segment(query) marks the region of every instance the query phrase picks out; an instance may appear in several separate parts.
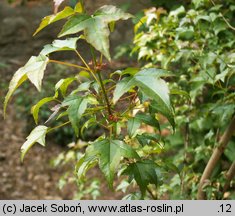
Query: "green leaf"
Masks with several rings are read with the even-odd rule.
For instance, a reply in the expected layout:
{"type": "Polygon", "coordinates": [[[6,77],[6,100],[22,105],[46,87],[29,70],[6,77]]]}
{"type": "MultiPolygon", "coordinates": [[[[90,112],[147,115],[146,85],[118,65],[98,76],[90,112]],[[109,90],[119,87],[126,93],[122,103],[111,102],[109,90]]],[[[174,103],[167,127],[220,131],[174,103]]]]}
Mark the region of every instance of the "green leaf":
{"type": "Polygon", "coordinates": [[[97,125],[97,119],[94,117],[91,118],[85,122],[81,128],[81,135],[84,139],[84,130],[89,128],[90,127],[94,125],[97,125]]]}
{"type": "Polygon", "coordinates": [[[93,167],[98,163],[98,159],[95,155],[89,156],[86,155],[84,156],[80,159],[76,165],[75,170],[76,171],[76,175],[79,181],[83,180],[85,177],[87,171],[93,167]]]}
{"type": "Polygon", "coordinates": [[[141,30],[139,29],[144,26],[144,23],[146,23],[148,18],[149,17],[145,16],[139,19],[137,20],[139,20],[134,27],[134,32],[135,34],[139,31],[137,30],[141,30]]]}
{"type": "Polygon", "coordinates": [[[97,141],[90,145],[87,149],[85,158],[94,157],[94,156],[98,157],[99,161],[99,166],[100,168],[104,174],[108,182],[110,187],[112,188],[114,177],[119,165],[122,158],[134,158],[139,159],[139,157],[135,150],[130,146],[119,140],[115,140],[105,139],[106,140],[101,140],[97,141]]]}
{"type": "Polygon", "coordinates": [[[135,77],[139,77],[140,78],[148,76],[158,78],[162,77],[166,77],[173,76],[173,75],[170,71],[162,69],[154,68],[146,68],[139,71],[139,72],[135,74],[135,77]]]}
{"type": "MultiPolygon", "coordinates": [[[[138,75],[138,74],[134,77],[135,79],[135,83],[140,89],[143,93],[151,99],[157,102],[159,107],[160,107],[163,114],[165,115],[172,116],[173,114],[172,106],[171,105],[169,95],[169,90],[167,85],[165,81],[164,80],[157,77],[155,75],[151,76],[151,75],[146,76],[138,75]]],[[[173,123],[173,121],[170,122],[173,123]]]]}
{"type": "Polygon", "coordinates": [[[177,95],[184,96],[188,99],[186,100],[190,100],[191,99],[189,93],[185,91],[178,89],[173,89],[171,90],[170,91],[171,96],[172,95],[177,95]]]}
{"type": "Polygon", "coordinates": [[[38,124],[38,114],[41,107],[42,106],[47,103],[54,100],[56,98],[52,97],[47,97],[40,100],[40,101],[31,108],[31,113],[32,113],[36,124],[38,124]]]}
{"type": "Polygon", "coordinates": [[[137,86],[150,98],[155,100],[159,100],[160,99],[165,103],[171,108],[169,97],[169,93],[168,88],[164,80],[158,78],[165,76],[170,76],[172,75],[169,71],[155,68],[151,68],[145,69],[142,70],[137,73],[135,68],[128,70],[123,70],[129,73],[133,73],[135,75],[132,77],[128,77],[121,80],[116,86],[113,96],[113,103],[115,104],[123,94],[129,91],[132,87],[137,86]]]}
{"type": "Polygon", "coordinates": [[[235,143],[234,142],[230,142],[225,150],[224,155],[225,153],[225,156],[229,159],[231,163],[234,161],[235,155],[235,143]]]}
{"type": "Polygon", "coordinates": [[[146,133],[141,133],[143,134],[138,134],[136,137],[138,141],[142,146],[149,145],[151,142],[152,141],[156,143],[157,142],[159,142],[160,138],[161,140],[160,135],[156,134],[146,133]]]}
{"type": "Polygon", "coordinates": [[[84,82],[79,85],[77,89],[76,89],[70,94],[74,94],[81,91],[87,91],[90,87],[92,83],[92,81],[86,81],[88,82],[84,82]]]}
{"type": "Polygon", "coordinates": [[[67,90],[68,87],[73,81],[78,80],[74,77],[68,77],[70,78],[62,79],[58,82],[57,83],[55,86],[55,90],[56,92],[59,88],[60,89],[62,96],[65,97],[67,90]]]}
{"type": "Polygon", "coordinates": [[[79,13],[83,13],[83,8],[81,3],[79,2],[75,5],[74,10],[75,12],[79,13]]]}
{"type": "Polygon", "coordinates": [[[77,46],[77,42],[80,38],[81,37],[77,37],[73,38],[69,38],[65,40],[54,40],[52,44],[49,44],[45,45],[43,49],[40,53],[41,54],[46,56],[47,55],[54,52],[61,51],[72,50],[76,50],[77,46]]]}
{"type": "Polygon", "coordinates": [[[169,14],[169,16],[178,16],[185,13],[185,9],[184,6],[181,6],[177,8],[178,9],[172,10],[169,14]]]}
{"type": "Polygon", "coordinates": [[[128,134],[131,138],[135,136],[133,135],[135,135],[137,130],[140,126],[141,125],[140,121],[136,118],[132,118],[128,120],[127,127],[128,134]]]}
{"type": "Polygon", "coordinates": [[[4,117],[5,115],[5,114],[8,102],[14,92],[23,82],[27,80],[27,78],[32,82],[39,91],[41,90],[41,87],[42,81],[47,64],[49,61],[50,60],[46,57],[42,55],[38,55],[40,56],[32,56],[29,60],[24,66],[17,70],[13,77],[12,78],[9,85],[9,89],[7,94],[5,98],[4,105],[4,117]]]}
{"type": "Polygon", "coordinates": [[[110,22],[109,25],[110,32],[114,32],[115,28],[115,24],[117,24],[113,21],[114,22],[110,22]]]}
{"type": "Polygon", "coordinates": [[[117,83],[116,87],[113,94],[113,103],[115,104],[123,94],[129,91],[134,85],[134,81],[132,77],[128,77],[121,80],[121,81],[117,83]]]}
{"type": "Polygon", "coordinates": [[[110,32],[108,23],[113,23],[114,21],[130,19],[131,15],[122,11],[114,6],[110,6],[106,5],[97,10],[94,15],[88,16],[90,15],[80,14],[76,15],[70,18],[63,28],[59,35],[59,37],[80,32],[80,31],[84,31],[85,38],[87,42],[91,44],[93,47],[99,51],[110,61],[111,59],[109,51],[109,36],[110,32]]]}
{"type": "Polygon", "coordinates": [[[76,12],[70,7],[65,7],[63,10],[58,13],[48,16],[44,17],[41,22],[40,25],[33,35],[34,36],[40,31],[47,26],[53,23],[62,19],[64,19],[74,14],[76,12]]]}
{"type": "MultiPolygon", "coordinates": [[[[157,108],[159,112],[166,116],[173,127],[175,126],[174,121],[173,115],[173,111],[171,105],[169,95],[169,90],[166,82],[162,79],[159,78],[163,76],[167,76],[171,75],[168,71],[154,68],[150,68],[148,69],[144,69],[137,73],[132,77],[129,77],[125,78],[118,83],[114,91],[113,98],[113,103],[115,104],[121,96],[135,86],[139,87],[142,92],[147,96],[158,104],[157,108]]],[[[157,125],[157,119],[154,124],[157,125]]]]}
{"type": "Polygon", "coordinates": [[[131,67],[127,68],[121,72],[122,77],[123,75],[127,75],[127,74],[132,76],[136,74],[138,71],[139,73],[139,68],[136,68],[131,67]]]}
{"type": "Polygon", "coordinates": [[[24,68],[20,68],[14,75],[12,78],[11,82],[10,80],[9,89],[7,95],[5,96],[4,105],[4,118],[6,117],[6,113],[7,105],[11,97],[14,92],[23,82],[27,80],[27,77],[24,70],[22,69],[24,68]]]}
{"type": "Polygon", "coordinates": [[[179,39],[188,40],[193,39],[194,35],[195,35],[195,31],[193,27],[191,26],[189,27],[180,27],[176,29],[177,34],[176,36],[177,40],[179,37],[179,39]]]}
{"type": "Polygon", "coordinates": [[[158,120],[153,116],[143,113],[137,113],[135,117],[138,120],[146,124],[156,128],[160,130],[160,126],[158,120]]]}
{"type": "Polygon", "coordinates": [[[45,136],[47,132],[48,128],[48,127],[41,125],[38,126],[32,130],[28,137],[27,136],[27,141],[22,145],[21,150],[21,161],[23,162],[25,155],[32,146],[36,143],[38,143],[42,145],[43,146],[45,146],[45,136]]]}
{"type": "Polygon", "coordinates": [[[76,135],[78,136],[79,123],[82,116],[87,108],[88,101],[87,98],[82,97],[78,95],[70,95],[63,101],[62,106],[68,106],[68,115],[69,119],[71,122],[72,126],[74,129],[76,135]]]}
{"type": "Polygon", "coordinates": [[[129,175],[129,181],[135,180],[140,188],[142,195],[144,196],[146,192],[147,188],[147,186],[150,184],[154,184],[157,188],[158,183],[158,179],[157,172],[156,173],[157,165],[153,162],[155,161],[147,160],[143,160],[141,161],[137,161],[136,163],[132,163],[126,168],[122,174],[125,175],[129,175]]]}
{"type": "Polygon", "coordinates": [[[166,107],[163,103],[159,103],[155,101],[153,101],[150,105],[150,111],[151,113],[155,112],[154,113],[158,112],[165,116],[167,118],[173,129],[175,129],[175,122],[174,118],[173,111],[172,111],[168,109],[166,109],[166,107]]]}

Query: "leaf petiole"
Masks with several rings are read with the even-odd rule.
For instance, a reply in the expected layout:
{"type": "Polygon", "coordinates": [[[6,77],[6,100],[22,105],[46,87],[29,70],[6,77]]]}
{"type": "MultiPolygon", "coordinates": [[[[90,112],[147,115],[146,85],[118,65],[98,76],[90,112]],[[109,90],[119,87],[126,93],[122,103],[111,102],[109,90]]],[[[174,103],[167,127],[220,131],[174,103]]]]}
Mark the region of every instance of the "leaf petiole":
{"type": "Polygon", "coordinates": [[[81,69],[88,71],[88,69],[84,67],[74,64],[65,62],[63,62],[56,60],[51,60],[50,58],[49,62],[58,64],[65,65],[71,67],[73,67],[81,69]]]}

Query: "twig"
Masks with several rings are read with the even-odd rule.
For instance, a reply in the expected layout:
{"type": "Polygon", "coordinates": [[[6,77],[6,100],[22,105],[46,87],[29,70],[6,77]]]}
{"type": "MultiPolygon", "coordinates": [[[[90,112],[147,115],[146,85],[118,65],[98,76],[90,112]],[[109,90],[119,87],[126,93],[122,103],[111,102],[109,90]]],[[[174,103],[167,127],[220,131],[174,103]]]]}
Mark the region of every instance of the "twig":
{"type": "Polygon", "coordinates": [[[51,60],[50,58],[49,62],[59,64],[68,66],[77,68],[82,69],[88,71],[88,69],[84,67],[70,63],[58,61],[59,60],[51,60]]]}
{"type": "Polygon", "coordinates": [[[224,186],[223,190],[223,194],[227,191],[230,185],[231,180],[235,177],[235,161],[234,161],[225,175],[226,180],[227,180],[224,186]]]}
{"type": "Polygon", "coordinates": [[[210,177],[216,165],[225,149],[235,130],[235,116],[234,116],[231,121],[231,122],[225,131],[223,135],[219,141],[218,145],[214,150],[212,155],[206,167],[200,180],[199,186],[198,188],[197,199],[201,200],[202,199],[206,199],[206,195],[203,189],[205,183],[210,177]]]}
{"type": "Polygon", "coordinates": [[[68,121],[62,124],[49,129],[48,132],[49,133],[56,129],[60,128],[70,123],[70,121],[68,121]]]}
{"type": "MultiPolygon", "coordinates": [[[[232,26],[229,22],[220,11],[219,15],[221,15],[221,16],[230,29],[234,30],[235,32],[235,27],[232,26]]],[[[212,0],[210,0],[213,5],[216,6],[215,2],[212,0]]]]}
{"type": "Polygon", "coordinates": [[[103,83],[101,75],[99,71],[97,71],[98,76],[102,91],[103,91],[104,98],[107,106],[108,114],[111,115],[112,115],[112,112],[109,100],[107,95],[106,90],[103,83]]]}

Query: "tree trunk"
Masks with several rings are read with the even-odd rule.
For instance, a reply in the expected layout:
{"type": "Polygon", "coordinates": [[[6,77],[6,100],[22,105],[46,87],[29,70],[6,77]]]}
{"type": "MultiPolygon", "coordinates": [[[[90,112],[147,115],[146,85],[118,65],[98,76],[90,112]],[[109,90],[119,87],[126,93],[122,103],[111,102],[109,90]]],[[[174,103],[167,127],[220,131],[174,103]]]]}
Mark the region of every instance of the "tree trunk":
{"type": "Polygon", "coordinates": [[[216,165],[225,149],[227,145],[235,130],[235,115],[232,119],[230,124],[219,141],[218,146],[215,148],[213,153],[206,167],[200,180],[197,196],[197,199],[201,200],[206,199],[206,195],[204,191],[203,193],[203,187],[205,183],[210,177],[216,165]]]}

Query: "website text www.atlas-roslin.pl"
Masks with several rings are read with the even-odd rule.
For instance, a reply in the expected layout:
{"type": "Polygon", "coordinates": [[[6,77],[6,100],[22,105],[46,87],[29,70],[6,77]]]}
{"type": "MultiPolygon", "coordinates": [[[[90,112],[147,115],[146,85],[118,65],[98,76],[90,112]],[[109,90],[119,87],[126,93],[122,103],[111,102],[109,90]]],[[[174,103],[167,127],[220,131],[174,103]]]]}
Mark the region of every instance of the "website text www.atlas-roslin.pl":
{"type": "Polygon", "coordinates": [[[174,206],[165,204],[159,205],[148,205],[144,207],[140,205],[136,205],[126,204],[127,205],[115,206],[108,206],[101,205],[103,206],[95,205],[89,205],[88,207],[88,211],[92,213],[98,213],[98,212],[102,213],[108,212],[113,213],[120,212],[140,212],[151,213],[155,212],[162,213],[169,212],[177,214],[178,213],[182,213],[183,211],[183,204],[174,206]]]}

